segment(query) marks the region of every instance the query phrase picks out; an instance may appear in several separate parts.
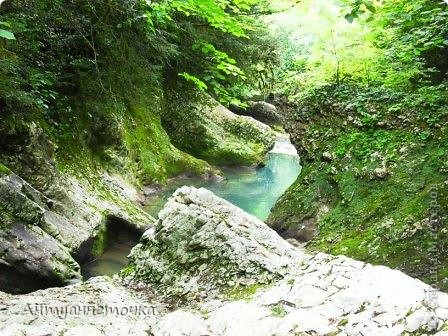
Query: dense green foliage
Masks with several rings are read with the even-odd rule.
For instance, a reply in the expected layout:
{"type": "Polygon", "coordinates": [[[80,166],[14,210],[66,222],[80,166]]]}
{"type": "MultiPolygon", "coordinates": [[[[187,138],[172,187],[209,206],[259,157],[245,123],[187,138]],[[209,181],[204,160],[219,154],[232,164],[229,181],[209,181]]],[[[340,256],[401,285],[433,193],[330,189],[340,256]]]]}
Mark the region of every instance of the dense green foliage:
{"type": "MultiPolygon", "coordinates": [[[[417,1],[394,0],[382,3],[374,1],[353,1],[340,8],[335,4],[327,7],[315,1],[302,2],[298,10],[299,14],[308,13],[311,19],[298,25],[293,42],[279,72],[281,81],[277,91],[287,93],[292,101],[290,117],[287,127],[305,162],[301,176],[278,203],[269,220],[272,225],[285,234],[305,238],[300,229],[303,224],[317,231],[317,236],[308,244],[309,248],[347,255],[367,261],[396,267],[443,288],[448,288],[447,232],[446,221],[448,213],[447,195],[448,111],[447,53],[448,49],[448,7],[445,2],[421,0],[417,1]]],[[[283,35],[283,41],[290,42],[292,37],[283,35]]]]}
{"type": "MultiPolygon", "coordinates": [[[[165,105],[165,90],[178,82],[187,80],[225,103],[241,104],[239,99],[254,78],[245,75],[245,71],[252,71],[251,64],[237,61],[247,59],[264,61],[269,56],[257,52],[261,45],[256,37],[265,28],[250,14],[258,8],[258,1],[165,1],[149,2],[133,0],[123,1],[37,1],[3,1],[0,7],[1,27],[7,28],[0,41],[0,104],[1,112],[0,133],[4,140],[1,145],[2,162],[16,169],[20,165],[11,153],[26,149],[25,143],[29,133],[28,127],[31,122],[36,123],[54,143],[61,168],[67,167],[66,161],[89,167],[97,162],[132,176],[137,176],[143,182],[158,180],[187,171],[202,173],[206,168],[206,164],[180,152],[170,144],[170,140],[161,126],[160,118],[165,105]],[[246,47],[239,49],[234,46],[238,44],[246,47]]],[[[186,91],[184,100],[192,99],[186,91]]]]}
{"type": "Polygon", "coordinates": [[[154,32],[158,25],[174,36],[174,40],[168,39],[177,52],[170,63],[170,76],[178,75],[191,82],[202,90],[207,90],[225,104],[242,105],[240,98],[244,98],[258,77],[262,76],[264,68],[260,69],[260,64],[273,66],[276,62],[276,55],[264,50],[273,51],[273,42],[266,38],[267,29],[260,20],[251,14],[265,7],[264,3],[257,0],[231,1],[215,0],[202,0],[200,1],[165,1],[153,3],[148,10],[148,19],[154,32]]]}
{"type": "Polygon", "coordinates": [[[447,23],[448,17],[447,4],[441,1],[420,0],[411,2],[404,0],[387,1],[383,4],[365,1],[368,5],[356,5],[354,1],[351,6],[340,7],[333,1],[321,2],[309,0],[301,3],[291,11],[274,16],[271,20],[276,28],[272,29],[282,44],[282,49],[287,50],[282,60],[282,66],[277,74],[282,80],[279,84],[279,91],[284,93],[285,84],[289,94],[293,95],[302,90],[328,83],[356,82],[366,85],[382,85],[399,90],[412,90],[430,82],[438,84],[445,80],[448,67],[447,58],[448,36],[447,23]],[[350,21],[345,20],[347,15],[352,17],[350,21]],[[303,20],[295,20],[299,15],[303,20]]]}

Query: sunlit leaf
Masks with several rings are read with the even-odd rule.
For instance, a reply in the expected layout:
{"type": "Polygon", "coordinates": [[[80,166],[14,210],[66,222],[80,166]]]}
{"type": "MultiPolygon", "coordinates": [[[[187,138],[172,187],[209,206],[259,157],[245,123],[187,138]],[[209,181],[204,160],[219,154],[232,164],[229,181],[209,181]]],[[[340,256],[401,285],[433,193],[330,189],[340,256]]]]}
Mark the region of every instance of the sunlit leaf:
{"type": "Polygon", "coordinates": [[[0,29],[0,37],[4,38],[5,39],[11,40],[15,40],[15,37],[13,33],[9,31],[2,29],[0,29]]]}

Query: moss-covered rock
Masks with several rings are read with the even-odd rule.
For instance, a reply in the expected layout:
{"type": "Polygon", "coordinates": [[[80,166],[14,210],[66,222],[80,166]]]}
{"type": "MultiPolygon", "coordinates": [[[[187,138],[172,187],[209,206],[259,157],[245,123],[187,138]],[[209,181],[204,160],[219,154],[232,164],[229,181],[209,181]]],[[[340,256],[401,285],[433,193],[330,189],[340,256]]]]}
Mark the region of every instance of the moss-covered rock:
{"type": "Polygon", "coordinates": [[[275,135],[268,126],[249,117],[237,116],[207,95],[190,90],[183,91],[179,89],[169,91],[166,98],[166,108],[162,118],[163,124],[175,146],[184,151],[215,165],[226,166],[248,165],[257,164],[263,160],[264,155],[273,144],[275,139],[275,135]]]}
{"type": "Polygon", "coordinates": [[[246,109],[239,112],[238,114],[250,116],[264,123],[271,125],[280,125],[282,121],[281,115],[280,114],[275,106],[271,104],[264,101],[248,101],[249,106],[246,109]]]}
{"type": "Polygon", "coordinates": [[[47,214],[51,212],[48,208],[48,199],[17,176],[13,174],[0,178],[0,258],[2,270],[0,282],[1,289],[16,293],[32,290],[51,285],[61,285],[80,278],[79,266],[70,254],[70,250],[49,233],[43,230],[48,219],[47,214]],[[26,288],[22,288],[13,281],[16,276],[23,278],[34,279],[34,281],[29,281],[26,288]]]}
{"type": "MultiPolygon", "coordinates": [[[[76,163],[65,157],[60,157],[57,165],[52,151],[45,149],[50,142],[47,134],[35,124],[30,124],[28,129],[23,127],[25,137],[17,140],[26,144],[14,155],[5,151],[0,155],[27,177],[28,182],[4,168],[0,180],[0,258],[3,263],[0,284],[1,290],[17,293],[44,287],[62,285],[80,278],[80,271],[78,263],[103,252],[104,222],[111,216],[121,219],[135,230],[142,232],[154,222],[153,218],[147,214],[137,205],[138,191],[121,176],[101,171],[100,160],[94,161],[92,156],[79,156],[76,163]],[[38,142],[33,140],[33,134],[42,141],[38,142]],[[38,166],[32,171],[33,164],[38,166]],[[35,278],[40,281],[31,281],[35,278]]],[[[134,175],[133,182],[138,179],[134,175]]]]}
{"type": "Polygon", "coordinates": [[[293,112],[287,126],[304,163],[301,175],[276,205],[268,221],[278,231],[301,240],[311,240],[307,247],[332,253],[348,255],[358,259],[401,269],[412,275],[447,289],[446,275],[448,271],[448,260],[443,252],[447,250],[448,232],[445,225],[448,212],[446,163],[448,159],[448,126],[446,122],[446,111],[447,101],[440,101],[436,106],[417,103],[425,97],[400,95],[383,90],[367,90],[349,87],[322,89],[302,98],[293,112]]]}
{"type": "Polygon", "coordinates": [[[239,285],[244,286],[269,283],[274,280],[283,278],[291,269],[295,269],[304,255],[279,237],[275,232],[254,217],[203,188],[183,187],[176,191],[159,214],[159,219],[154,231],[147,231],[142,238],[142,242],[132,250],[130,266],[123,275],[155,285],[166,295],[178,296],[187,299],[209,295],[218,290],[227,290],[239,285]],[[295,258],[294,263],[290,262],[295,258]]]}

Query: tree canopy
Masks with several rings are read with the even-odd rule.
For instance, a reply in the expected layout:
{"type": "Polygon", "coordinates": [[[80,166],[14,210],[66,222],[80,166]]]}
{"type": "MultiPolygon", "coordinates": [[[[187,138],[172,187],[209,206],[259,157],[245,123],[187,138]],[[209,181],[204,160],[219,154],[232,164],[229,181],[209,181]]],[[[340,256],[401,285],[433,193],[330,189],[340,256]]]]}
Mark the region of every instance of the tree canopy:
{"type": "Polygon", "coordinates": [[[287,51],[282,60],[282,68],[278,73],[286,82],[292,93],[304,88],[325,83],[358,82],[367,85],[382,85],[401,90],[410,90],[429,84],[439,84],[446,80],[448,65],[448,6],[446,2],[421,0],[411,2],[404,0],[396,0],[384,2],[361,0],[340,2],[334,1],[321,1],[305,0],[286,13],[282,13],[269,19],[274,31],[281,43],[280,49],[287,51]]]}

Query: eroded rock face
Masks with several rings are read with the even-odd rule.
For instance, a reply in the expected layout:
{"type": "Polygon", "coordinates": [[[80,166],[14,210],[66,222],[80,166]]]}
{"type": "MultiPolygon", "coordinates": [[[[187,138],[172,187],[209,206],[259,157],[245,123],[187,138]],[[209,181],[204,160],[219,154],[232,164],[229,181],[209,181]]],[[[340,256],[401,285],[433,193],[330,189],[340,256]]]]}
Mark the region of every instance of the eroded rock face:
{"type": "Polygon", "coordinates": [[[36,289],[42,286],[59,285],[81,278],[79,271],[79,266],[70,254],[70,250],[42,228],[57,226],[59,221],[65,221],[49,209],[50,200],[44,196],[16,175],[12,174],[0,178],[0,220],[1,224],[0,237],[0,258],[3,272],[0,276],[1,288],[13,292],[36,289]],[[22,283],[27,289],[19,287],[16,278],[26,277],[31,275],[32,281],[22,283]]]}
{"type": "Polygon", "coordinates": [[[152,218],[136,207],[132,208],[132,202],[123,195],[119,194],[122,200],[120,204],[96,197],[91,193],[80,183],[73,178],[67,178],[60,186],[65,188],[59,200],[49,198],[34,188],[20,177],[11,172],[0,176],[0,289],[12,293],[22,293],[52,286],[60,286],[81,280],[79,261],[80,251],[87,242],[95,240],[97,236],[103,232],[107,217],[114,216],[134,225],[135,230],[146,228],[153,222],[152,218]],[[127,204],[126,211],[119,206],[127,204]]]}
{"type": "Polygon", "coordinates": [[[251,117],[237,115],[232,112],[207,95],[194,93],[187,102],[184,97],[173,92],[167,96],[168,106],[163,118],[163,125],[176,147],[198,158],[203,159],[212,164],[220,166],[236,166],[257,164],[262,161],[264,155],[275,142],[275,134],[270,127],[251,117]]]}
{"type": "Polygon", "coordinates": [[[399,272],[382,266],[373,266],[341,256],[335,257],[322,254],[317,254],[311,258],[308,266],[289,279],[284,279],[271,288],[257,292],[250,302],[241,301],[226,303],[211,312],[205,323],[213,335],[296,335],[301,333],[324,335],[400,335],[405,331],[412,332],[418,330],[439,330],[445,321],[437,311],[446,311],[448,295],[440,292],[433,292],[430,287],[399,272]],[[421,318],[412,316],[417,313],[421,318]]]}
{"type": "Polygon", "coordinates": [[[196,295],[205,296],[212,290],[228,287],[258,283],[268,283],[275,279],[280,279],[306,261],[306,255],[295,249],[262,222],[204,188],[182,187],[176,191],[159,214],[159,218],[154,231],[146,231],[140,244],[133,249],[131,255],[133,274],[136,278],[152,283],[170,293],[180,295],[196,295]]]}
{"type": "Polygon", "coordinates": [[[281,116],[277,110],[276,106],[266,102],[262,101],[250,101],[249,106],[243,113],[256,119],[263,122],[270,124],[277,123],[281,122],[281,116]]]}

